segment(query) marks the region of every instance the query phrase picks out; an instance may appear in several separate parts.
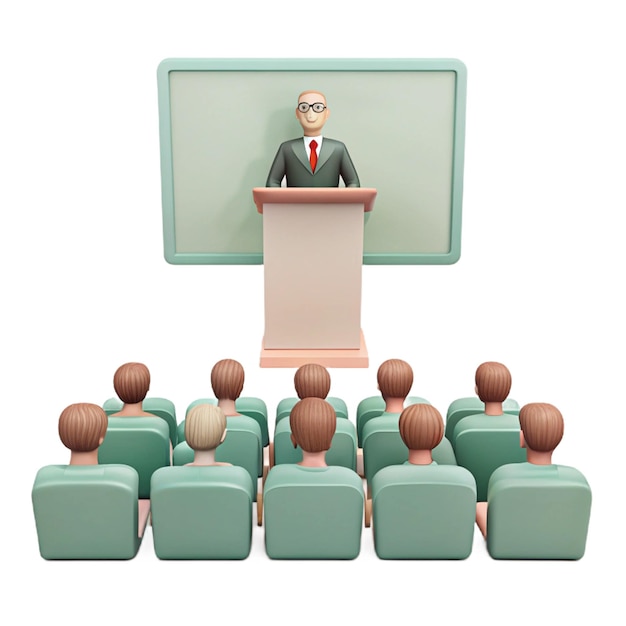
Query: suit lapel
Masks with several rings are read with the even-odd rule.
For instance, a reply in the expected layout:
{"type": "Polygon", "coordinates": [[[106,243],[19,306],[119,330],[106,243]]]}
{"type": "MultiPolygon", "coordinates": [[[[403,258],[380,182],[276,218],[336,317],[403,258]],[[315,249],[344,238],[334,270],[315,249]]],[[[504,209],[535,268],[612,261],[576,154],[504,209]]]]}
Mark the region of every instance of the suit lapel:
{"type": "Polygon", "coordinates": [[[293,141],[291,147],[294,154],[311,175],[313,173],[309,161],[307,157],[306,150],[304,145],[304,141],[302,138],[293,141]]]}
{"type": "Polygon", "coordinates": [[[316,167],[316,174],[320,170],[332,154],[335,148],[334,144],[331,141],[324,138],[322,142],[322,146],[318,157],[318,161],[316,167]]]}

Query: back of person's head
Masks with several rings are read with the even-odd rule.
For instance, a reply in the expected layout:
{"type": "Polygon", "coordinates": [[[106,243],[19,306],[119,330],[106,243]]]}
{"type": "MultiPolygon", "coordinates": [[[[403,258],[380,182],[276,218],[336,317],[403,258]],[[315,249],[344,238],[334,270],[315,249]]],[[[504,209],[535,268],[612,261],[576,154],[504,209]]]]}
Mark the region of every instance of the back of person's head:
{"type": "Polygon", "coordinates": [[[189,446],[194,450],[212,450],[218,447],[223,439],[227,424],[227,419],[222,409],[214,405],[208,404],[200,404],[191,408],[187,414],[185,421],[185,438],[189,446]]]}
{"type": "Polygon", "coordinates": [[[398,359],[390,359],[382,363],[378,369],[377,376],[378,386],[384,399],[389,398],[407,398],[413,384],[413,371],[410,365],[405,361],[398,359]]]}
{"type": "Polygon", "coordinates": [[[481,401],[486,402],[504,402],[507,398],[509,394],[512,382],[511,374],[507,367],[501,363],[495,362],[484,362],[477,368],[475,376],[476,392],[481,401]]]}
{"type": "Polygon", "coordinates": [[[244,371],[243,367],[238,361],[231,359],[224,359],[217,362],[214,366],[211,372],[211,383],[215,397],[219,400],[234,400],[238,399],[243,389],[244,381],[244,371]]]}
{"type": "Polygon", "coordinates": [[[108,424],[108,419],[106,414],[100,406],[89,403],[77,403],[69,406],[64,409],[59,417],[58,430],[62,443],[73,452],[90,452],[98,448],[105,436],[108,424]]]}
{"type": "Polygon", "coordinates": [[[409,450],[431,450],[437,446],[442,440],[444,433],[444,425],[442,416],[434,406],[424,403],[410,405],[403,410],[399,419],[399,428],[401,437],[405,444],[409,450]]]}
{"type": "Polygon", "coordinates": [[[519,418],[521,429],[523,433],[525,442],[527,447],[537,452],[552,452],[558,445],[563,437],[564,429],[564,422],[561,412],[554,406],[548,403],[531,403],[523,406],[520,411],[519,418]]]}
{"type": "Polygon", "coordinates": [[[331,384],[330,375],[326,368],[318,364],[312,363],[301,366],[296,372],[294,378],[294,383],[297,395],[301,399],[309,397],[313,397],[325,399],[329,393],[331,384]]]}
{"type": "Polygon", "coordinates": [[[290,425],[292,433],[292,440],[306,452],[321,452],[330,449],[333,436],[336,429],[336,414],[333,406],[321,398],[304,398],[295,404],[290,413],[290,425]]]}
{"type": "Polygon", "coordinates": [[[144,400],[149,390],[150,384],[150,373],[148,369],[143,363],[131,362],[122,365],[117,369],[114,375],[114,389],[120,400],[125,404],[136,404],[144,400]]]}

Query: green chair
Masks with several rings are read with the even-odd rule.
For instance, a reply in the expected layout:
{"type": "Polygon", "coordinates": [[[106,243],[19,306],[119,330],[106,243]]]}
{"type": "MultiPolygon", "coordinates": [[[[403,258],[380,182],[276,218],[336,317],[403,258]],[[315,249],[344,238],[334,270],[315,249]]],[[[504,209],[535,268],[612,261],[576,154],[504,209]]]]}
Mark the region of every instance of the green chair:
{"type": "MultiPolygon", "coordinates": [[[[357,407],[356,416],[356,423],[358,444],[362,449],[363,443],[363,429],[366,423],[373,418],[381,416],[385,411],[385,402],[381,395],[366,398],[360,401],[357,407]]],[[[404,402],[405,407],[414,404],[424,403],[429,404],[428,400],[420,397],[412,396],[408,396],[404,402]]]]}
{"type": "Polygon", "coordinates": [[[376,553],[380,559],[466,559],[471,553],[473,542],[476,511],[476,488],[474,479],[469,471],[461,467],[449,465],[407,465],[387,466],[377,472],[372,481],[372,507],[374,544],[376,553]]]}
{"type": "MultiPolygon", "coordinates": [[[[297,397],[290,397],[280,400],[277,406],[275,424],[289,416],[292,408],[301,399],[297,397]]],[[[348,418],[348,410],[347,405],[343,399],[329,396],[326,399],[334,408],[338,418],[348,418]]]]}
{"type": "Polygon", "coordinates": [[[169,435],[169,428],[163,419],[156,417],[109,417],[107,430],[105,438],[98,450],[98,463],[103,464],[124,464],[133,467],[139,475],[139,498],[150,498],[150,478],[156,469],[171,465],[171,445],[169,435]]]}
{"type": "MultiPolygon", "coordinates": [[[[331,447],[326,454],[326,464],[334,466],[341,466],[356,471],[357,447],[356,429],[353,423],[347,419],[337,419],[337,427],[331,443],[331,447]]],[[[302,459],[302,451],[300,447],[294,448],[291,438],[291,427],[288,419],[282,419],[276,426],[274,437],[274,465],[299,463],[302,459]]]]}
{"type": "MultiPolygon", "coordinates": [[[[267,413],[267,408],[265,403],[262,399],[254,397],[240,397],[235,402],[235,406],[238,412],[254,419],[259,425],[261,432],[261,442],[263,448],[269,445],[269,437],[267,413]]],[[[186,413],[194,406],[198,404],[210,404],[217,405],[218,401],[214,398],[201,398],[191,402],[187,408],[186,413]]],[[[180,436],[181,429],[179,424],[178,431],[179,437],[178,441],[184,441],[184,430],[182,440],[180,436]]]]}
{"type": "Polygon", "coordinates": [[[592,500],[591,490],[584,476],[577,470],[567,466],[521,463],[502,466],[493,472],[489,485],[487,517],[487,546],[490,556],[495,559],[555,559],[578,560],[584,555],[592,500]]]}
{"type": "Polygon", "coordinates": [[[245,559],[250,554],[252,535],[252,522],[253,482],[248,472],[240,467],[171,467],[158,469],[152,476],[151,487],[152,530],[155,553],[159,559],[245,559]]]}
{"type": "MultiPolygon", "coordinates": [[[[452,442],[454,429],[459,421],[465,417],[476,414],[482,414],[484,411],[484,404],[477,396],[469,397],[460,398],[454,401],[449,405],[446,416],[445,436],[452,442]]],[[[516,400],[508,398],[503,403],[503,411],[508,414],[518,415],[520,408],[516,400]]]]}
{"type": "Polygon", "coordinates": [[[461,420],[454,429],[453,438],[453,446],[457,464],[468,469],[476,479],[477,495],[477,500],[481,502],[487,500],[487,489],[492,472],[502,465],[510,463],[520,463],[526,461],[526,450],[520,447],[520,430],[519,419],[517,415],[506,414],[498,416],[489,416],[480,414],[466,417],[461,420]]]}
{"type": "MultiPolygon", "coordinates": [[[[245,469],[249,474],[253,483],[253,490],[254,500],[256,500],[258,479],[262,474],[262,449],[260,445],[260,429],[257,422],[253,418],[242,416],[227,417],[226,439],[217,447],[215,455],[216,461],[227,462],[245,469]]],[[[173,457],[173,466],[181,466],[193,462],[194,452],[184,439],[174,448],[173,457]]]]}
{"type": "MultiPolygon", "coordinates": [[[[147,397],[143,402],[143,410],[163,419],[167,422],[169,430],[169,435],[172,447],[176,445],[177,441],[177,421],[175,407],[172,401],[164,398],[160,398],[156,397],[152,398],[147,397]]],[[[120,411],[124,404],[116,397],[107,399],[104,403],[103,408],[108,417],[109,416],[120,411]]]]}
{"type": "MultiPolygon", "coordinates": [[[[368,421],[363,430],[363,453],[364,473],[368,487],[372,486],[372,480],[378,471],[390,465],[401,465],[408,460],[408,449],[400,436],[399,429],[399,414],[385,414],[368,421]]],[[[450,442],[444,437],[438,446],[432,450],[433,460],[440,465],[458,465],[450,442]]]]}
{"type": "Polygon", "coordinates": [[[362,481],[355,472],[343,467],[310,468],[296,465],[285,464],[275,466],[270,470],[265,483],[263,498],[264,506],[265,546],[268,556],[273,559],[355,559],[360,551],[364,498],[362,481]]]}
{"type": "Polygon", "coordinates": [[[125,465],[84,466],[51,465],[41,468],[37,473],[32,492],[32,499],[40,552],[43,559],[131,559],[138,553],[144,528],[138,528],[138,497],[139,477],[134,469],[125,465]]]}

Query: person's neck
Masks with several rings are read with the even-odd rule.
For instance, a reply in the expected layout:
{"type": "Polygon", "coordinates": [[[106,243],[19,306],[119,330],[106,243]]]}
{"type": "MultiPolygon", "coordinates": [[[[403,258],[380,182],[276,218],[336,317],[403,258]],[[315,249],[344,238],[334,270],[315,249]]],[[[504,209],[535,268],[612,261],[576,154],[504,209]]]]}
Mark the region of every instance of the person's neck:
{"type": "Polygon", "coordinates": [[[385,412],[390,413],[400,413],[403,411],[405,398],[393,397],[391,398],[385,398],[385,412]]]}
{"type": "Polygon", "coordinates": [[[218,399],[218,407],[221,408],[226,416],[232,416],[239,415],[235,405],[236,400],[228,399],[218,399]]]}
{"type": "Polygon", "coordinates": [[[211,450],[198,450],[194,451],[194,460],[192,465],[202,466],[206,466],[215,465],[215,449],[211,450]]]}
{"type": "Polygon", "coordinates": [[[527,447],[527,462],[532,464],[541,465],[552,465],[552,451],[545,452],[533,450],[527,447]]]}
{"type": "Polygon", "coordinates": [[[303,456],[302,461],[298,464],[305,467],[327,467],[326,458],[326,451],[316,452],[309,452],[303,451],[303,456]]]}
{"type": "Polygon", "coordinates": [[[409,463],[417,465],[429,465],[433,462],[431,450],[409,450],[409,454],[408,459],[409,463]]]}
{"type": "Polygon", "coordinates": [[[98,449],[86,452],[78,451],[72,451],[70,459],[70,465],[98,465],[98,449]]]}
{"type": "Polygon", "coordinates": [[[503,415],[502,402],[484,402],[485,407],[484,412],[486,415],[495,416],[503,415]]]}
{"type": "Polygon", "coordinates": [[[114,416],[126,416],[130,417],[137,416],[147,416],[152,415],[143,411],[143,405],[142,401],[137,403],[125,403],[122,408],[118,413],[114,414],[114,416]]]}

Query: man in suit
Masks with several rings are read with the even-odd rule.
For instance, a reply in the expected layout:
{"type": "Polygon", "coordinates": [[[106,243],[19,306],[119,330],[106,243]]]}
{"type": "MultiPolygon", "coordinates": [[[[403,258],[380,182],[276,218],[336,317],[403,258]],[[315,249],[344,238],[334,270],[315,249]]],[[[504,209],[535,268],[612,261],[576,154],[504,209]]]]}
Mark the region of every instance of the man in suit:
{"type": "Polygon", "coordinates": [[[322,93],[315,91],[305,91],[299,95],[296,116],[304,131],[304,137],[285,142],[280,146],[273,163],[266,183],[266,187],[280,187],[284,176],[288,187],[338,187],[340,175],[347,187],[360,187],[359,178],[344,143],[321,136],[321,132],[330,112],[326,104],[326,98],[322,93]]]}

